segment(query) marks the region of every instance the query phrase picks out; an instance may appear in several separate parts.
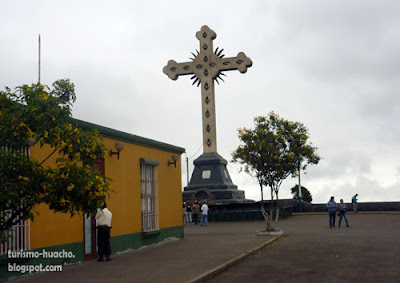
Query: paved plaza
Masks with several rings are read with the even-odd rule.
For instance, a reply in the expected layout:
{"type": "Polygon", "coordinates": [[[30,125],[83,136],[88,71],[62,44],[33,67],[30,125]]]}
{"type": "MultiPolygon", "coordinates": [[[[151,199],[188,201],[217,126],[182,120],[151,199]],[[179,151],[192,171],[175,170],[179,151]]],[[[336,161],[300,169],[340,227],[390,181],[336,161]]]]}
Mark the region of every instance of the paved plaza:
{"type": "Polygon", "coordinates": [[[295,216],[281,222],[281,226],[285,232],[285,236],[275,244],[265,249],[211,280],[208,282],[343,282],[400,282],[400,214],[359,214],[355,215],[349,214],[350,228],[346,228],[345,222],[340,229],[336,219],[336,228],[329,228],[327,215],[307,215],[295,216]]]}
{"type": "Polygon", "coordinates": [[[194,282],[333,282],[400,282],[400,213],[369,213],[349,214],[349,229],[342,222],[342,228],[329,228],[327,212],[326,214],[297,214],[279,222],[278,227],[284,230],[284,236],[279,238],[270,236],[256,236],[255,231],[264,228],[264,222],[239,222],[209,223],[208,227],[191,224],[185,224],[185,239],[181,240],[172,239],[161,244],[114,256],[112,262],[103,262],[91,261],[76,265],[65,267],[61,273],[43,273],[14,280],[11,282],[194,282]]]}

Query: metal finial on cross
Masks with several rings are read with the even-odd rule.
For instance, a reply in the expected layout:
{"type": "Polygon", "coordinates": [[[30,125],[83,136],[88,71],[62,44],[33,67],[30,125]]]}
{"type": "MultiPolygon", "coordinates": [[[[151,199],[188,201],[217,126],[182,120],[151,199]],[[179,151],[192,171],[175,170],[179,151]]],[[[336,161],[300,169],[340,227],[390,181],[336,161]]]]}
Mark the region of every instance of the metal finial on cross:
{"type": "Polygon", "coordinates": [[[248,68],[252,66],[252,61],[241,51],[236,57],[224,58],[223,49],[213,51],[213,41],[216,37],[216,33],[207,26],[203,26],[200,31],[196,33],[196,37],[200,42],[200,53],[198,50],[196,54],[192,53],[194,57],[191,62],[178,63],[173,60],[168,61],[168,65],[163,68],[163,72],[172,80],[177,80],[180,75],[192,75],[193,85],[197,83],[198,87],[201,83],[203,137],[203,149],[204,153],[217,153],[216,130],[216,126],[214,80],[218,83],[218,79],[223,80],[221,77],[223,71],[238,70],[242,73],[246,72],[248,68]]]}

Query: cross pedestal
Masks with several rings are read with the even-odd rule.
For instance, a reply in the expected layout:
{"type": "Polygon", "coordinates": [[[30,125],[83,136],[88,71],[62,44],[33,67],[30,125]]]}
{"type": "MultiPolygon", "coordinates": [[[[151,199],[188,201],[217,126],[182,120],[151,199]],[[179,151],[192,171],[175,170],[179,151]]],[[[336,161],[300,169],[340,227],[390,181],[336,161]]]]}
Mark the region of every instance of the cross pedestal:
{"type": "Polygon", "coordinates": [[[163,68],[163,72],[172,80],[177,80],[179,76],[186,75],[192,75],[193,84],[201,85],[202,113],[203,135],[203,154],[193,162],[195,166],[190,183],[184,188],[183,199],[189,201],[205,199],[217,202],[239,202],[244,201],[244,191],[238,190],[236,185],[233,184],[226,166],[228,162],[217,153],[216,122],[214,81],[219,84],[218,80],[222,80],[223,71],[238,70],[242,73],[246,72],[248,67],[252,67],[252,61],[242,51],[235,57],[224,58],[223,49],[214,51],[213,46],[213,41],[216,37],[216,33],[207,26],[203,26],[200,31],[196,33],[196,37],[200,42],[200,51],[196,54],[192,53],[193,57],[191,62],[178,63],[173,60],[168,61],[168,65],[163,68]]]}
{"type": "Polygon", "coordinates": [[[205,199],[210,202],[220,203],[245,202],[245,196],[244,191],[238,190],[237,186],[233,184],[226,166],[227,166],[227,161],[217,153],[204,153],[193,162],[195,167],[191,177],[190,183],[184,188],[183,197],[184,201],[192,202],[196,200],[200,201],[205,199]]]}

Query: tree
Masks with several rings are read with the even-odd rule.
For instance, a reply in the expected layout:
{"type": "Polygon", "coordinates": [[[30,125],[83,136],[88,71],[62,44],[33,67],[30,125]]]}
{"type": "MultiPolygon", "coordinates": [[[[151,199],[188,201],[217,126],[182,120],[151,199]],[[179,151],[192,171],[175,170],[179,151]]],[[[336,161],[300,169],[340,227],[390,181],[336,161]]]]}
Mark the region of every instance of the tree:
{"type": "MultiPolygon", "coordinates": [[[[312,202],[312,195],[310,191],[306,188],[302,186],[301,185],[302,200],[309,202],[312,202]]],[[[294,185],[291,189],[291,193],[293,194],[293,199],[299,200],[299,187],[298,185],[294,185]]]]}
{"type": "Polygon", "coordinates": [[[259,116],[254,118],[255,127],[252,129],[242,128],[238,129],[238,136],[242,143],[232,154],[233,161],[241,164],[241,170],[257,178],[261,191],[261,211],[266,222],[266,230],[271,231],[275,229],[275,225],[279,218],[278,199],[279,189],[283,181],[289,176],[295,176],[300,168],[305,170],[308,164],[317,164],[321,158],[316,154],[317,148],[312,146],[312,144],[306,142],[309,138],[308,129],[301,123],[288,121],[280,117],[272,111],[266,116],[259,116]],[[271,199],[271,206],[269,214],[265,211],[264,204],[263,187],[270,187],[271,199]],[[275,209],[275,221],[273,224],[273,214],[275,209]],[[273,206],[273,201],[276,196],[275,208],[273,206]]]}
{"type": "Polygon", "coordinates": [[[96,130],[85,131],[74,125],[71,115],[71,107],[76,98],[73,84],[68,80],[57,80],[51,88],[39,84],[25,85],[17,87],[15,93],[8,88],[4,91],[0,91],[0,207],[1,214],[0,223],[0,236],[20,220],[34,219],[33,213],[36,206],[42,203],[47,204],[52,211],[68,213],[72,216],[77,213],[92,213],[105,202],[105,198],[111,190],[110,179],[103,176],[94,168],[95,160],[105,157],[106,151],[99,134],[96,130]],[[44,152],[49,149],[49,155],[40,160],[33,159],[28,153],[29,147],[36,145],[44,152]],[[55,154],[56,159],[54,167],[45,166],[47,160],[55,154]]]}

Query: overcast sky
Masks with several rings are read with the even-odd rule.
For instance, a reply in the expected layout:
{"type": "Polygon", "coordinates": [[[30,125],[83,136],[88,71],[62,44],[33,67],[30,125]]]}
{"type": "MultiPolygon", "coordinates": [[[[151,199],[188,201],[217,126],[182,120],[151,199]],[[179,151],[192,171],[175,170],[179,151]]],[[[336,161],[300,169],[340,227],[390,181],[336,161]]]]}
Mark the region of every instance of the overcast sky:
{"type": "MultiPolygon", "coordinates": [[[[239,146],[237,128],[253,126],[253,117],[266,114],[273,110],[285,119],[302,122],[308,127],[313,145],[317,146],[324,159],[316,166],[309,167],[307,175],[302,175],[302,184],[311,191],[315,203],[327,202],[331,194],[348,202],[356,192],[360,201],[400,201],[400,16],[400,1],[373,1],[361,0],[303,1],[207,1],[107,1],[1,0],[0,5],[0,88],[30,84],[38,81],[38,34],[42,39],[42,66],[41,83],[49,85],[59,78],[70,78],[74,84],[78,97],[73,109],[73,117],[185,148],[190,161],[190,174],[193,169],[193,160],[201,154],[202,134],[200,89],[192,85],[189,76],[180,77],[176,82],[171,80],[161,71],[170,59],[180,62],[186,61],[200,45],[194,34],[205,24],[218,34],[213,46],[223,48],[226,57],[236,56],[240,50],[253,60],[253,65],[245,75],[235,71],[226,72],[225,83],[216,86],[217,136],[219,154],[230,162],[232,151],[239,146]]],[[[229,164],[228,168],[233,181],[241,190],[245,190],[246,198],[260,200],[260,192],[256,179],[238,171],[238,165],[229,164]]],[[[289,178],[281,185],[280,198],[291,198],[290,189],[298,180],[289,178]]],[[[186,185],[186,161],[182,154],[182,185],[186,185]]]]}

